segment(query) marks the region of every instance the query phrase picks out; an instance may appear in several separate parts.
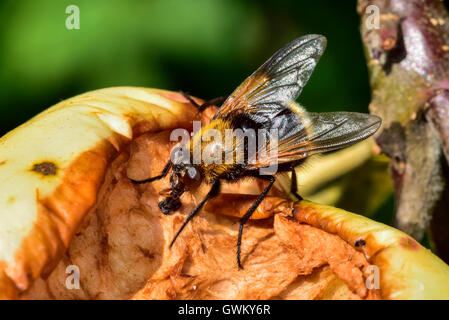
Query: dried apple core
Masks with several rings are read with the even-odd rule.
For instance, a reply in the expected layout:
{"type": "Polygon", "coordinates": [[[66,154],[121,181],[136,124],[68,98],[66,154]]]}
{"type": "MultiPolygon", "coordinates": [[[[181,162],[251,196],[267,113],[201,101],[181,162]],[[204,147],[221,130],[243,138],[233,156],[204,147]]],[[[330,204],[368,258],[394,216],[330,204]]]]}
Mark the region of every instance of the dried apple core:
{"type": "MultiPolygon", "coordinates": [[[[272,205],[283,199],[273,197],[262,203],[259,210],[279,210],[273,217],[261,220],[252,220],[245,226],[242,249],[243,270],[238,269],[236,263],[236,246],[239,218],[214,213],[235,214],[234,210],[243,210],[251,198],[243,194],[258,194],[263,186],[260,182],[248,180],[224,186],[223,192],[242,194],[241,205],[225,201],[215,200],[193,219],[170,251],[168,245],[173,236],[208,186],[203,184],[195,193],[186,192],[181,198],[183,206],[172,215],[163,215],[157,205],[162,198],[158,192],[169,187],[168,178],[141,185],[133,184],[129,179],[144,179],[159,174],[167,161],[172,144],[169,140],[170,131],[147,133],[135,139],[111,164],[108,170],[96,204],[85,217],[65,254],[52,272],[45,278],[40,278],[23,294],[22,298],[57,299],[299,299],[380,299],[380,291],[367,289],[365,272],[369,264],[364,255],[339,237],[309,225],[300,223],[289,218],[294,205],[286,200],[279,208],[272,205]]],[[[271,195],[280,195],[279,191],[274,190],[271,195]]]]}

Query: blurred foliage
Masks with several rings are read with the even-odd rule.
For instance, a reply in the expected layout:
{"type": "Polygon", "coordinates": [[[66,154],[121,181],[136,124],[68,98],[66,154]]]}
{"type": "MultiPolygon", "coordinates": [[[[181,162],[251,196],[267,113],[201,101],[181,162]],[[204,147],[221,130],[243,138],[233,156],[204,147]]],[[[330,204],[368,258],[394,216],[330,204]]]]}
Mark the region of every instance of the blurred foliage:
{"type": "MultiPolygon", "coordinates": [[[[387,203],[392,198],[394,191],[390,175],[388,169],[389,159],[383,155],[373,157],[361,166],[357,168],[341,179],[344,186],[344,190],[343,195],[336,204],[337,207],[343,207],[349,211],[356,212],[372,218],[379,213],[379,209],[387,203]]],[[[382,217],[378,217],[378,221],[389,224],[393,221],[383,221],[382,217]]],[[[387,219],[391,219],[390,215],[387,219]]]]}
{"type": "Polygon", "coordinates": [[[357,1],[316,0],[312,1],[270,1],[196,0],[187,1],[165,0],[144,1],[140,0],[52,1],[10,0],[0,2],[0,108],[1,134],[5,133],[44,109],[63,99],[87,91],[105,87],[126,85],[152,87],[186,91],[198,97],[209,98],[228,94],[271,55],[290,40],[307,33],[321,33],[329,39],[327,50],[299,101],[313,111],[344,110],[366,112],[369,101],[369,84],[358,27],[359,20],[355,10],[357,1]],[[66,7],[72,4],[78,5],[80,12],[80,30],[69,30],[65,28],[66,7]]]}

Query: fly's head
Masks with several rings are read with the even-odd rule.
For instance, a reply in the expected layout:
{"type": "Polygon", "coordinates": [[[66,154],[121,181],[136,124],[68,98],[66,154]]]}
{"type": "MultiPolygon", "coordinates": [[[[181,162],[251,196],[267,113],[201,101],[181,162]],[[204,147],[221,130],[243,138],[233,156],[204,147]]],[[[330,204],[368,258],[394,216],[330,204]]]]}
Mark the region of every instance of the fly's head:
{"type": "Polygon", "coordinates": [[[161,201],[158,205],[162,212],[162,213],[167,214],[178,209],[181,205],[180,198],[184,191],[192,189],[198,186],[201,182],[201,175],[199,166],[194,165],[190,163],[190,154],[185,155],[180,148],[175,148],[172,153],[171,157],[172,165],[172,172],[170,178],[170,188],[161,192],[161,195],[165,196],[165,199],[161,201]]]}
{"type": "Polygon", "coordinates": [[[184,185],[180,179],[178,175],[173,172],[170,177],[170,188],[162,191],[159,193],[165,197],[165,199],[161,201],[158,205],[163,214],[168,214],[173,211],[176,211],[181,206],[180,197],[184,191],[184,185]]]}

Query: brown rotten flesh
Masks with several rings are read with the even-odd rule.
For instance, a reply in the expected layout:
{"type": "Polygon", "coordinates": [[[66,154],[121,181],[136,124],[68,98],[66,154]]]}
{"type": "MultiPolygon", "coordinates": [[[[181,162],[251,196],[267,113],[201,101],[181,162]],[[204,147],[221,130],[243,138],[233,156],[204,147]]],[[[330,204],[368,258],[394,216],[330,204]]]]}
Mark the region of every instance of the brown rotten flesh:
{"type": "MultiPolygon", "coordinates": [[[[172,214],[163,215],[157,205],[164,198],[158,193],[169,187],[169,177],[146,184],[134,184],[130,179],[140,180],[158,175],[169,158],[170,150],[174,143],[169,140],[172,129],[179,127],[191,128],[192,120],[209,121],[216,109],[211,108],[201,114],[182,97],[176,93],[138,88],[114,88],[85,94],[67,101],[68,106],[75,101],[89,105],[89,99],[110,103],[116,99],[132,99],[126,93],[145,101],[150,93],[152,108],[159,103],[164,107],[152,112],[151,120],[133,121],[131,135],[126,140],[121,133],[106,141],[115,148],[111,151],[100,143],[79,154],[66,167],[55,165],[63,174],[55,189],[38,206],[44,205],[30,231],[19,244],[13,263],[0,262],[0,293],[7,298],[44,299],[344,299],[448,298],[449,267],[414,240],[397,230],[345,211],[304,201],[294,202],[276,185],[244,228],[242,248],[243,271],[238,269],[236,261],[236,248],[239,220],[262,190],[266,182],[249,179],[223,185],[221,194],[208,202],[201,212],[190,222],[171,249],[168,245],[186,217],[211,186],[205,184],[183,194],[181,208],[172,214]],[[71,288],[69,276],[74,265],[79,272],[79,288],[71,288]]],[[[102,117],[116,131],[126,131],[113,116],[102,117]]],[[[45,180],[49,175],[39,172],[45,180]]],[[[128,113],[130,119],[138,118],[128,113]]]]}

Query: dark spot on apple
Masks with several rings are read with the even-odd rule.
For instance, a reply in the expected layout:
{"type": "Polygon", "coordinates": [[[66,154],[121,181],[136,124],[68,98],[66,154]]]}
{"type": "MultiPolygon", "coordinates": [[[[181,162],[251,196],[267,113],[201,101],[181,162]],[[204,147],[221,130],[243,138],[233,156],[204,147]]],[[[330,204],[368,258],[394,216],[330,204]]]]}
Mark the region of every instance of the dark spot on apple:
{"type": "Polygon", "coordinates": [[[401,246],[407,249],[416,250],[418,250],[420,247],[418,243],[414,240],[410,238],[406,237],[402,237],[399,242],[401,246]]]}
{"type": "Polygon", "coordinates": [[[51,175],[56,175],[57,168],[55,164],[51,162],[46,161],[36,164],[34,164],[32,168],[32,171],[40,173],[46,176],[51,175]]]}
{"type": "Polygon", "coordinates": [[[366,241],[362,239],[358,239],[355,243],[355,246],[358,247],[362,246],[363,248],[366,244],[366,241]]]}
{"type": "Polygon", "coordinates": [[[142,247],[138,245],[137,247],[142,254],[147,258],[152,259],[154,259],[154,254],[148,249],[142,247]]]}

